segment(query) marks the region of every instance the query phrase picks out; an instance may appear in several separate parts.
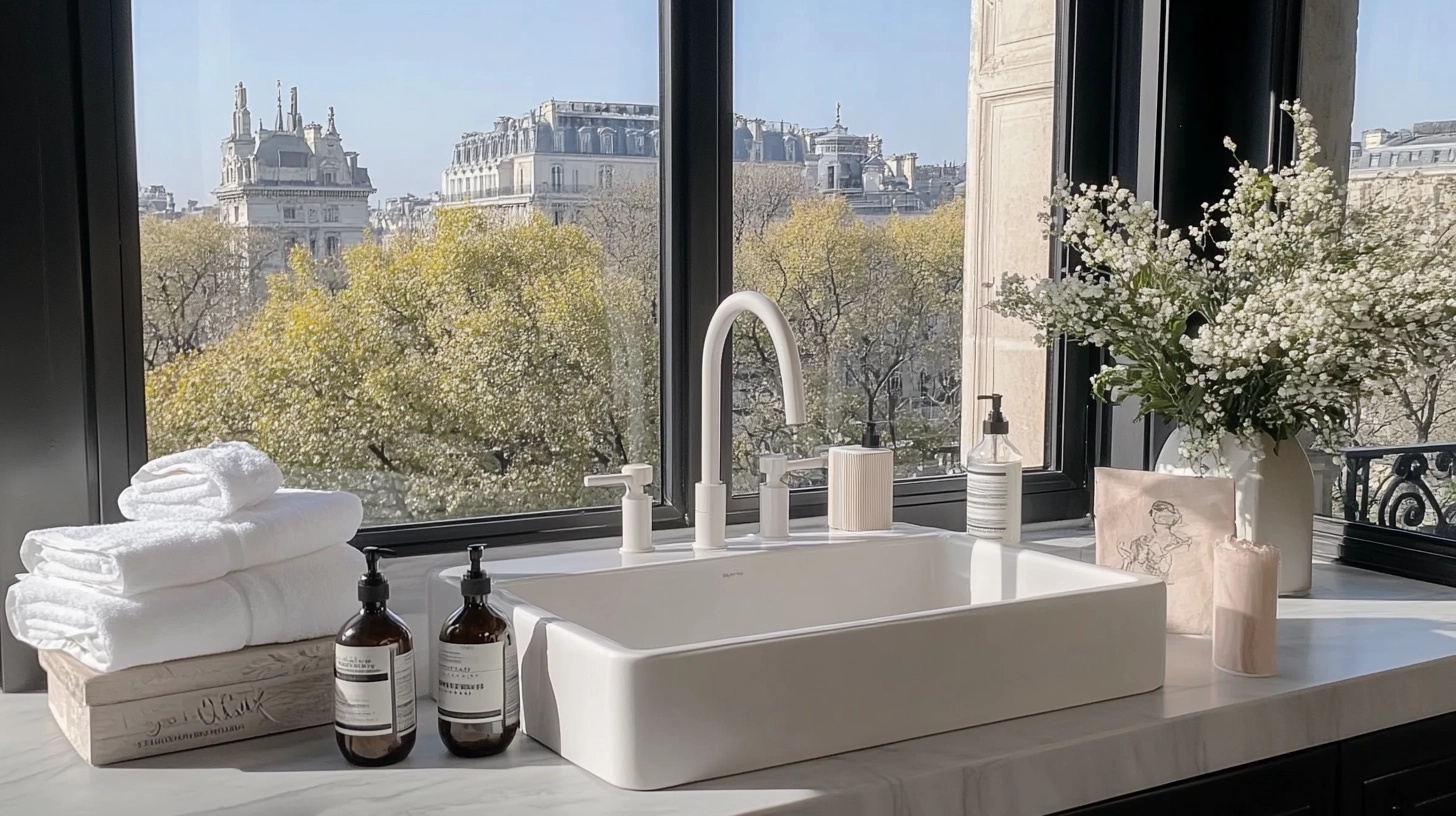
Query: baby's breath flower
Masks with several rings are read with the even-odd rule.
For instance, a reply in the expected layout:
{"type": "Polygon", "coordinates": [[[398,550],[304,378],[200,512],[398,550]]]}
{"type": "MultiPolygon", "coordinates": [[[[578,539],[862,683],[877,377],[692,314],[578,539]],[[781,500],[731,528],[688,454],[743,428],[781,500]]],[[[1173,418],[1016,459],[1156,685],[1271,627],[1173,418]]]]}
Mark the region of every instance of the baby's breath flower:
{"type": "Polygon", "coordinates": [[[1431,183],[1416,174],[1389,188],[1384,200],[1347,212],[1333,173],[1312,160],[1321,151],[1310,114],[1297,100],[1281,106],[1294,123],[1298,158],[1286,167],[1256,169],[1243,160],[1229,170],[1233,182],[1218,201],[1203,205],[1200,222],[1180,231],[1164,223],[1153,206],[1118,185],[1058,184],[1050,197],[1049,234],[1077,253],[1081,262],[1055,280],[1004,279],[993,309],[1038,325],[1049,340],[1060,336],[1105,348],[1120,362],[1092,378],[1096,394],[1113,401],[1137,395],[1143,415],[1153,410],[1184,425],[1189,431],[1184,453],[1193,461],[1215,451],[1224,434],[1251,439],[1263,433],[1282,441],[1305,429],[1316,431],[1327,449],[1336,450],[1357,398],[1389,390],[1393,378],[1430,367],[1432,354],[1456,355],[1456,214],[1430,219],[1431,183]],[[1390,241],[1390,235],[1408,236],[1412,229],[1425,229],[1413,240],[1390,241]]]}

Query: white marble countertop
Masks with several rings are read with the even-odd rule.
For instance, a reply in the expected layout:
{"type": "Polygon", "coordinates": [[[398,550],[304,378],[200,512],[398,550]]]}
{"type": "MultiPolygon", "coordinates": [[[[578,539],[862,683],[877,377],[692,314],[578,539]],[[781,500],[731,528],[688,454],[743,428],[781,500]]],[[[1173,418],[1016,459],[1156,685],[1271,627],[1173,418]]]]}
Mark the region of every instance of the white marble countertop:
{"type": "MultiPolygon", "coordinates": [[[[1169,636],[1166,686],[1157,692],[958,731],[664,791],[636,792],[615,789],[523,737],[501,758],[465,761],[448,755],[431,728],[424,728],[412,756],[397,766],[375,770],[350,768],[337,754],[331,728],[324,727],[94,769],[82,762],[51,720],[42,694],[0,695],[0,813],[107,814],[335,814],[351,816],[378,814],[693,814],[813,814],[817,816],[960,816],[967,814],[1027,815],[1048,813],[1456,710],[1456,590],[1327,564],[1317,564],[1313,597],[1280,601],[1280,676],[1265,680],[1229,676],[1211,668],[1207,638],[1169,636]]],[[[1044,536],[1033,546],[1087,559],[1087,538],[1044,536]]],[[[433,721],[433,709],[422,700],[421,722],[433,721]]]]}

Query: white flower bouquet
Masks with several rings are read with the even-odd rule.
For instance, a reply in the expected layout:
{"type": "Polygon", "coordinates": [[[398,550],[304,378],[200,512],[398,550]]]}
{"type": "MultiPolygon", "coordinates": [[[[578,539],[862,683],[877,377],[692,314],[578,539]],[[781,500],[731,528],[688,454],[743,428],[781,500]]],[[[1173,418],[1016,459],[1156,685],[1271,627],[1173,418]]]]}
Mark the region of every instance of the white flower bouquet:
{"type": "Polygon", "coordinates": [[[1079,263],[1059,277],[1035,282],[1007,275],[992,309],[1041,326],[1044,341],[1060,336],[1106,349],[1115,361],[1093,377],[1094,394],[1115,403],[1136,395],[1140,417],[1154,411],[1187,429],[1182,455],[1194,463],[1215,452],[1227,434],[1257,450],[1262,433],[1279,442],[1309,428],[1327,450],[1338,450],[1353,404],[1362,394],[1422,363],[1411,350],[1410,338],[1448,354],[1456,327],[1456,264],[1451,263],[1451,232],[1422,238],[1389,234],[1393,213],[1373,208],[1365,217],[1347,219],[1342,193],[1332,173],[1314,162],[1320,148],[1310,114],[1297,102],[1282,105],[1294,121],[1299,158],[1284,168],[1256,169],[1243,160],[1231,169],[1232,185],[1186,232],[1168,227],[1154,208],[1118,185],[1071,187],[1064,179],[1049,198],[1048,233],[1073,250],[1079,263]]]}

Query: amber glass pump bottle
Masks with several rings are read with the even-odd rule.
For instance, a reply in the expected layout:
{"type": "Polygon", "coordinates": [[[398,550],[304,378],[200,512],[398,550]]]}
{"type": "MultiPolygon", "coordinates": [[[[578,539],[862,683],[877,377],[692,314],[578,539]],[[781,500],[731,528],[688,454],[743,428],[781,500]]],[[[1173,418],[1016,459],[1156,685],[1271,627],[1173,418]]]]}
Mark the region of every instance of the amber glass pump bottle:
{"type": "Polygon", "coordinates": [[[439,634],[436,699],[438,704],[439,734],[448,750],[460,757],[484,757],[500,753],[510,745],[519,727],[519,695],[514,637],[508,621],[489,607],[487,600],[492,581],[480,566],[484,544],[469,547],[470,567],[461,581],[462,605],[445,621],[439,634]]]}
{"type": "Polygon", "coordinates": [[[404,622],[386,607],[390,587],[378,569],[379,557],[394,553],[384,548],[364,547],[367,569],[358,582],[358,598],[363,608],[342,626],[335,640],[335,723],[337,744],[346,761],[361,766],[385,766],[402,760],[411,752],[416,740],[416,727],[413,638],[404,622]]]}

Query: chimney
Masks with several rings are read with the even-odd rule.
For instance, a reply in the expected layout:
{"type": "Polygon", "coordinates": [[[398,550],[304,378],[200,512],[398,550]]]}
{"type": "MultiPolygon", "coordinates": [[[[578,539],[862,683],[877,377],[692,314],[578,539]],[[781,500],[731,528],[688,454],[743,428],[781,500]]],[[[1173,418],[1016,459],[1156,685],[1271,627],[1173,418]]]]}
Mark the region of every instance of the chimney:
{"type": "Polygon", "coordinates": [[[287,125],[287,129],[298,135],[303,135],[303,125],[302,118],[299,112],[298,103],[298,90],[296,86],[290,87],[290,111],[287,125]]]}
{"type": "Polygon", "coordinates": [[[232,138],[245,140],[251,138],[251,123],[247,100],[247,93],[244,84],[240,82],[235,87],[235,106],[233,114],[233,123],[232,138]]]}
{"type": "Polygon", "coordinates": [[[1383,128],[1378,128],[1363,131],[1362,138],[1365,147],[1377,147],[1385,143],[1390,138],[1390,132],[1383,128]]]}

